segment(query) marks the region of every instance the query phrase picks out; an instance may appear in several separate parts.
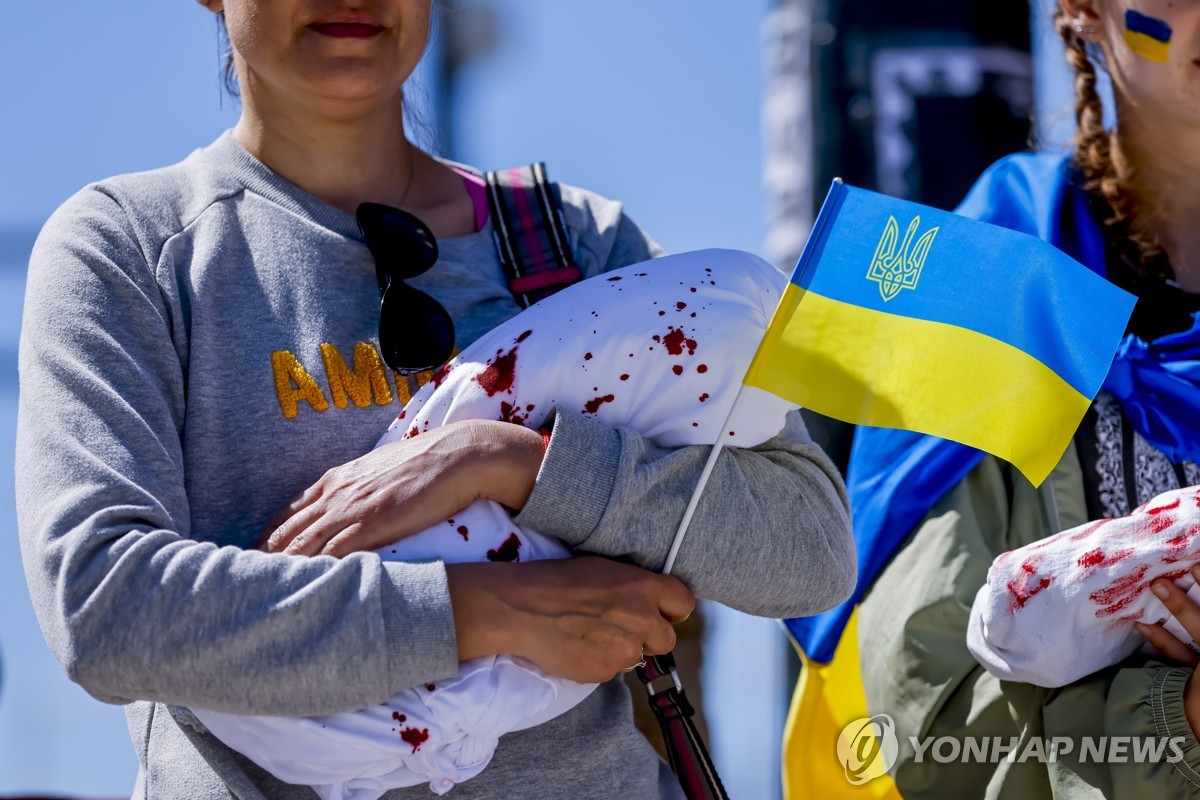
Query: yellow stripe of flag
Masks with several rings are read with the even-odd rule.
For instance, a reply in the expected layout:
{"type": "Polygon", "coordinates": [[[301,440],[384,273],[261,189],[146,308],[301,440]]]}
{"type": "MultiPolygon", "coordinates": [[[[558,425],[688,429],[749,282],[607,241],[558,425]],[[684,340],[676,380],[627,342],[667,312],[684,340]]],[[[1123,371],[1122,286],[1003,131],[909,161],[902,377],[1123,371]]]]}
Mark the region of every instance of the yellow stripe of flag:
{"type": "Polygon", "coordinates": [[[1156,63],[1167,63],[1169,59],[1169,51],[1170,43],[1161,41],[1148,35],[1130,30],[1124,30],[1124,39],[1127,45],[1136,53],[1156,63]]]}

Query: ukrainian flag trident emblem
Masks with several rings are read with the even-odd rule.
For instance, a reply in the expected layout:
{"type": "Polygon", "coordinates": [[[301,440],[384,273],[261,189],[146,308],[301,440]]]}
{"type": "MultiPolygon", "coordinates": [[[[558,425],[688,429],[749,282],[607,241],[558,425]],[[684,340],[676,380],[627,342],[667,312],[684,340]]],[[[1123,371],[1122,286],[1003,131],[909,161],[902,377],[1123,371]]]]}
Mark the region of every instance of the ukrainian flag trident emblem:
{"type": "Polygon", "coordinates": [[[1036,486],[1058,461],[1107,374],[1135,299],[1044,241],[1025,234],[835,182],[744,381],[827,416],[862,425],[910,430],[953,440],[1009,460],[1036,486]],[[910,219],[902,240],[897,220],[910,219]]]}
{"type": "Polygon", "coordinates": [[[897,248],[899,227],[895,217],[889,216],[866,278],[878,283],[880,292],[885,302],[891,300],[903,289],[915,289],[930,249],[939,229],[935,227],[921,235],[914,246],[912,240],[920,224],[920,216],[914,217],[908,226],[903,243],[897,248]]]}

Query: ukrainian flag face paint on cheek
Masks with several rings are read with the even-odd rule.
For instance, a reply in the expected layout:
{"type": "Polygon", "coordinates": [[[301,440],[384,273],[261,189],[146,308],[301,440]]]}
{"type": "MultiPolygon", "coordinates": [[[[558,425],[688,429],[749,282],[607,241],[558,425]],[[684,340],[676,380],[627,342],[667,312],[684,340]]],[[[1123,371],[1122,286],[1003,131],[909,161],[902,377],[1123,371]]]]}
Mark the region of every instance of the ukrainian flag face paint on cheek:
{"type": "Polygon", "coordinates": [[[1172,29],[1165,21],[1128,9],[1125,13],[1125,23],[1124,40],[1132,51],[1151,61],[1158,63],[1167,63],[1172,29]]]}

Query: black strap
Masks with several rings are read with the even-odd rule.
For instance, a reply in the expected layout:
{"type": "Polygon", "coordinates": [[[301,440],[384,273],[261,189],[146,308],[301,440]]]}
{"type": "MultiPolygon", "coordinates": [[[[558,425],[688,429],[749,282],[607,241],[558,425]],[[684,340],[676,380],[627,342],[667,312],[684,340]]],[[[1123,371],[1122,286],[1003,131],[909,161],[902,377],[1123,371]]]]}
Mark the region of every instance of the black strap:
{"type": "Polygon", "coordinates": [[[637,667],[636,672],[646,689],[651,707],[661,727],[671,768],[678,778],[688,800],[729,800],[708,752],[691,718],[695,712],[685,695],[676,670],[673,656],[669,653],[661,656],[645,656],[645,665],[637,667]]]}
{"type": "Polygon", "coordinates": [[[581,279],[582,275],[571,252],[560,203],[553,186],[548,179],[544,164],[540,162],[526,166],[486,173],[487,195],[496,241],[497,252],[509,283],[510,290],[521,306],[526,307],[581,279]]]}

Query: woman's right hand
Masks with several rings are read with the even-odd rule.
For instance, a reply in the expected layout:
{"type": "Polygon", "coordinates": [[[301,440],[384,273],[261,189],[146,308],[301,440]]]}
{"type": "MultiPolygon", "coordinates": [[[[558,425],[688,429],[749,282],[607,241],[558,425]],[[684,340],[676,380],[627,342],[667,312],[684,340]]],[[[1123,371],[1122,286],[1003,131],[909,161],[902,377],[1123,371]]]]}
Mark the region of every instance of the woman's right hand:
{"type": "Polygon", "coordinates": [[[679,579],[596,556],[580,557],[513,564],[479,563],[446,565],[461,662],[486,655],[508,654],[523,657],[550,674],[583,683],[604,682],[638,662],[643,654],[667,654],[675,645],[673,625],[686,619],[695,607],[695,597],[679,579]]]}

